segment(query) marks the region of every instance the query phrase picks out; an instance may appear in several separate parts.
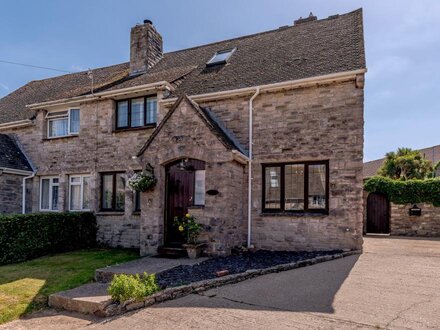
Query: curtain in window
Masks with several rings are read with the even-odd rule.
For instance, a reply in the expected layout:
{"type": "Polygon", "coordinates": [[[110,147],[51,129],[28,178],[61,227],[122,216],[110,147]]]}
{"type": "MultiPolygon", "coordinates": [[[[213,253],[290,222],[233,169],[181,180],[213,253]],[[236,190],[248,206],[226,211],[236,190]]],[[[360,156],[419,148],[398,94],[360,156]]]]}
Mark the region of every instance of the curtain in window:
{"type": "Polygon", "coordinates": [[[113,175],[111,174],[109,175],[103,175],[103,179],[102,185],[103,183],[102,192],[102,208],[105,209],[112,209],[113,189],[113,175]]]}
{"type": "Polygon", "coordinates": [[[44,210],[48,210],[49,208],[49,199],[50,183],[50,179],[42,179],[41,182],[42,185],[41,190],[41,209],[44,210]]]}
{"type": "Polygon", "coordinates": [[[133,99],[131,103],[131,127],[137,127],[144,126],[144,98],[139,98],[137,99],[133,99]]]}
{"type": "Polygon", "coordinates": [[[153,97],[155,98],[147,98],[147,123],[151,124],[152,123],[156,123],[157,121],[157,98],[153,97]]]}
{"type": "Polygon", "coordinates": [[[265,170],[265,208],[270,209],[278,209],[281,207],[280,202],[280,183],[281,167],[266,167],[265,170]]]}
{"type": "Polygon", "coordinates": [[[83,201],[82,208],[83,210],[87,210],[90,209],[90,177],[83,177],[83,201]]]}
{"type": "Polygon", "coordinates": [[[308,198],[309,208],[314,209],[312,208],[322,209],[326,207],[326,166],[322,164],[318,165],[309,165],[309,182],[308,191],[309,189],[308,198]]]}
{"type": "Polygon", "coordinates": [[[70,112],[70,133],[79,133],[80,123],[80,110],[78,109],[71,109],[70,112]]]}
{"type": "Polygon", "coordinates": [[[119,174],[116,174],[116,198],[115,209],[121,211],[123,211],[125,207],[125,179],[121,173],[117,173],[119,174]]]}
{"type": "Polygon", "coordinates": [[[68,119],[66,118],[61,118],[63,119],[50,120],[49,123],[49,137],[53,137],[64,136],[68,135],[68,119]]]}
{"type": "Polygon", "coordinates": [[[117,112],[117,117],[118,115],[117,122],[117,127],[119,128],[128,126],[128,101],[121,101],[123,102],[118,102],[117,107],[118,107],[117,112]]]}
{"type": "Polygon", "coordinates": [[[71,185],[70,194],[70,209],[73,210],[81,210],[81,185],[71,185]]]}
{"type": "Polygon", "coordinates": [[[297,164],[293,165],[285,165],[285,210],[304,210],[304,164],[297,164]]]}

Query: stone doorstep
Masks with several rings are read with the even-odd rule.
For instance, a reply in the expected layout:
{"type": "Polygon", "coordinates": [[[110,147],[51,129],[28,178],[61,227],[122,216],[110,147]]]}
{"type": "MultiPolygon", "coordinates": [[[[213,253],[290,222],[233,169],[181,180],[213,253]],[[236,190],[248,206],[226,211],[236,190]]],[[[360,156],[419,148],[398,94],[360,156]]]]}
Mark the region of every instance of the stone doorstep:
{"type": "Polygon", "coordinates": [[[98,316],[103,317],[113,316],[134,310],[146,307],[169,300],[180,298],[189,294],[202,292],[223,285],[235,283],[258,276],[289,270],[345,257],[362,253],[361,249],[332,255],[320,256],[314,258],[287,264],[277,265],[269,268],[248,270],[243,273],[228,275],[222,277],[205,280],[177,287],[171,287],[147,297],[142,301],[129,301],[122,304],[112,303],[111,299],[107,292],[108,283],[94,283],[88,284],[69,290],[53,294],[49,296],[49,306],[98,316]]]}
{"type": "Polygon", "coordinates": [[[112,303],[111,298],[107,293],[108,283],[89,283],[70,290],[60,292],[52,294],[49,297],[48,304],[50,307],[63,309],[87,314],[102,315],[105,308],[112,303]]]}

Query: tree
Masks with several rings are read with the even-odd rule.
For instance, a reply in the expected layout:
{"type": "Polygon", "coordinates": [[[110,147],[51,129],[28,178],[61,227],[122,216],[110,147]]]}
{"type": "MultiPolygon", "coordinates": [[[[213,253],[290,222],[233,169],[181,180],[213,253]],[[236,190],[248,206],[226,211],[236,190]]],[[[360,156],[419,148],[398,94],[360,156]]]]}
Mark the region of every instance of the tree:
{"type": "Polygon", "coordinates": [[[431,161],[425,159],[419,151],[408,148],[400,148],[395,152],[390,152],[386,154],[386,157],[381,167],[378,172],[379,175],[396,179],[404,180],[413,179],[425,179],[433,176],[433,167],[431,161]]]}

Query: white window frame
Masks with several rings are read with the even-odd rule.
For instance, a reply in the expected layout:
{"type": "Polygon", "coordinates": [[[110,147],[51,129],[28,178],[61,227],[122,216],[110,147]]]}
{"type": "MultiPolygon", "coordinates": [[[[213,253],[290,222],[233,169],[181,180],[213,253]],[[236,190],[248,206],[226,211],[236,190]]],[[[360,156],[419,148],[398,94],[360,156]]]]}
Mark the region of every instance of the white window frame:
{"type": "Polygon", "coordinates": [[[81,117],[81,111],[79,107],[70,107],[72,108],[68,108],[68,110],[49,112],[46,114],[47,124],[47,137],[48,139],[52,139],[70,136],[75,136],[79,135],[79,132],[71,132],[70,124],[71,120],[71,110],[79,110],[80,112],[80,119],[81,117]],[[67,134],[65,135],[54,136],[50,136],[50,122],[57,120],[63,119],[67,118],[67,134]],[[57,112],[67,112],[67,114],[54,115],[50,115],[57,112]]]}
{"type": "MultiPolygon", "coordinates": [[[[68,192],[69,204],[69,211],[90,211],[90,208],[86,209],[83,208],[84,188],[84,178],[89,178],[90,181],[91,176],[87,174],[88,175],[79,174],[75,174],[73,175],[69,175],[69,188],[68,192]],[[71,185],[80,186],[80,202],[81,208],[78,210],[72,210],[71,205],[71,185]],[[78,183],[73,183],[72,185],[72,178],[80,178],[80,182],[78,183]]],[[[92,196],[89,196],[89,200],[90,198],[92,196]]]]}
{"type": "Polygon", "coordinates": [[[208,66],[213,66],[219,64],[226,64],[235,52],[237,48],[235,46],[235,48],[218,51],[214,54],[206,64],[208,66]],[[223,54],[225,53],[229,53],[229,54],[224,60],[218,61],[214,61],[214,60],[219,54],[223,54]]]}
{"type": "MultiPolygon", "coordinates": [[[[40,211],[51,212],[59,212],[59,206],[57,210],[52,209],[52,205],[53,189],[54,186],[58,186],[58,193],[59,193],[60,185],[59,180],[59,176],[46,176],[44,177],[40,177],[40,190],[39,207],[40,211]],[[43,198],[42,191],[43,187],[42,182],[46,179],[50,180],[49,181],[49,199],[48,203],[49,207],[48,209],[43,209],[42,206],[42,196],[43,198]],[[53,183],[53,179],[58,179],[58,183],[53,183]]],[[[59,202],[59,195],[58,196],[58,204],[59,202]]]]}

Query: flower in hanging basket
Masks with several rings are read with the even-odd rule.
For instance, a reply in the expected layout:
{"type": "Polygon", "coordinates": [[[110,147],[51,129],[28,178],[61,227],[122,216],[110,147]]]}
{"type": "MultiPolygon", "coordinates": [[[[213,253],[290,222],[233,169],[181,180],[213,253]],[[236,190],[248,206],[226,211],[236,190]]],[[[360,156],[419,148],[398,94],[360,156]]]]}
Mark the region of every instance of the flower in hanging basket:
{"type": "Polygon", "coordinates": [[[143,173],[135,173],[128,181],[128,186],[131,190],[136,191],[144,192],[152,189],[155,185],[157,181],[157,180],[154,175],[154,174],[148,172],[146,173],[141,172],[143,173]]]}

